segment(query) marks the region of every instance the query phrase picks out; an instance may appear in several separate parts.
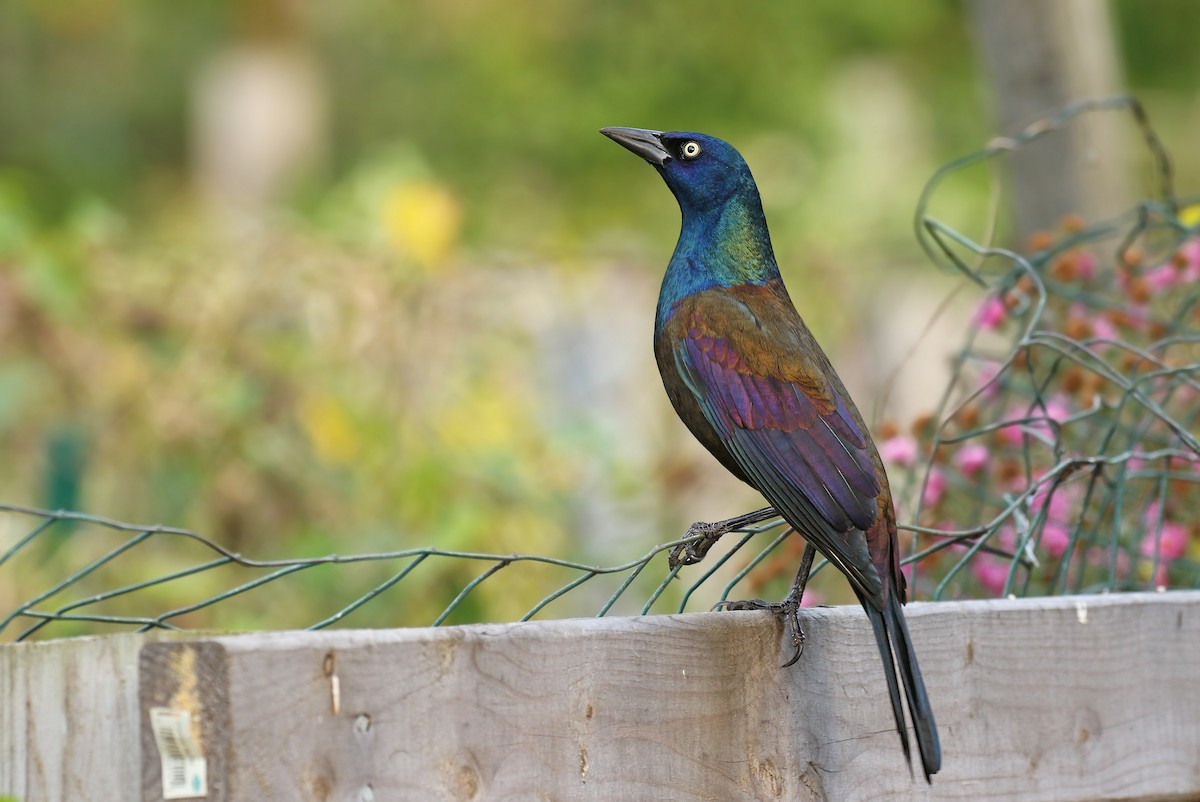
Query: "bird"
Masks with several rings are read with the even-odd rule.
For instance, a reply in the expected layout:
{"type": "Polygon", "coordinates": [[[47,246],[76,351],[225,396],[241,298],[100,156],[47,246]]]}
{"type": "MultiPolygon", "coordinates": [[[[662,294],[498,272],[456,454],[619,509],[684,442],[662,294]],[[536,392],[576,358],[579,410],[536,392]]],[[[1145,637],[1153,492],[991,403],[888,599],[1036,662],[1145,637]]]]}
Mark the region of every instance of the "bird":
{"type": "MultiPolygon", "coordinates": [[[[941,768],[941,750],[937,727],[902,609],[907,600],[906,581],[899,564],[895,512],[885,470],[865,422],[832,365],[791,301],[776,261],[757,185],[743,156],[728,142],[701,133],[608,126],[600,132],[652,165],[674,195],[683,214],[680,235],[663,277],[654,324],[654,353],[667,396],[684,425],[731,474],[761,492],[776,513],[847,577],[871,624],[884,665],[888,694],[906,762],[913,768],[901,690],[906,698],[926,782],[941,768]]],[[[790,604],[794,616],[808,571],[804,567],[784,605],[766,605],[778,610],[790,604]]],[[[804,639],[797,628],[795,644],[804,639]]]]}

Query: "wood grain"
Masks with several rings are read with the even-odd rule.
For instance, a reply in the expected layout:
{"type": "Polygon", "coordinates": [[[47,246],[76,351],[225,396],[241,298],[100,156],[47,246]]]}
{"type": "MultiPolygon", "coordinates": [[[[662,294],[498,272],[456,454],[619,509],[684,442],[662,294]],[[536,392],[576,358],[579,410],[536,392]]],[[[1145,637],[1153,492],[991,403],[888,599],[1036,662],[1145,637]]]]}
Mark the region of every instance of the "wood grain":
{"type": "Polygon", "coordinates": [[[139,775],[137,673],[138,653],[147,638],[140,635],[122,635],[0,646],[0,796],[8,795],[22,802],[57,802],[61,800],[112,800],[137,799],[139,775]]]}
{"type": "MultiPolygon", "coordinates": [[[[784,670],[783,632],[768,613],[726,613],[557,621],[431,629],[256,634],[150,644],[141,655],[141,704],[192,705],[210,761],[211,800],[274,800],[1129,800],[1200,799],[1200,592],[910,605],[910,626],[942,734],[945,762],[932,787],[911,779],[900,754],[869,626],[857,607],[804,610],[809,641],[798,665],[784,670]]],[[[22,799],[158,799],[151,769],[128,765],[140,739],[150,763],[159,759],[138,715],[132,636],[1,647],[0,791],[22,799]],[[91,791],[100,777],[106,793],[91,791]]]]}
{"type": "Polygon", "coordinates": [[[910,624],[942,731],[946,766],[931,788],[909,778],[892,724],[869,627],[859,609],[841,608],[806,611],[809,645],[796,668],[782,670],[781,631],[773,617],[754,613],[708,614],[380,632],[285,633],[216,639],[228,653],[231,751],[230,799],[599,800],[1010,799],[1015,800],[1181,798],[1200,794],[1200,593],[913,605],[910,624]]]}

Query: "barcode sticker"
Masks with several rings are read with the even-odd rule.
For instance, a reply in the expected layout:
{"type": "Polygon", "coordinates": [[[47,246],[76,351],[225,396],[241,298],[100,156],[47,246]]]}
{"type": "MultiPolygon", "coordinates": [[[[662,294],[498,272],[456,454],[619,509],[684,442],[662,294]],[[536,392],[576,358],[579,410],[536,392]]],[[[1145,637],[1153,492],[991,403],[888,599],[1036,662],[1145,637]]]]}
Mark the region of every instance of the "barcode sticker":
{"type": "Polygon", "coordinates": [[[189,711],[160,707],[150,708],[151,725],[161,758],[163,794],[165,800],[198,798],[207,796],[206,760],[192,733],[189,711]]]}

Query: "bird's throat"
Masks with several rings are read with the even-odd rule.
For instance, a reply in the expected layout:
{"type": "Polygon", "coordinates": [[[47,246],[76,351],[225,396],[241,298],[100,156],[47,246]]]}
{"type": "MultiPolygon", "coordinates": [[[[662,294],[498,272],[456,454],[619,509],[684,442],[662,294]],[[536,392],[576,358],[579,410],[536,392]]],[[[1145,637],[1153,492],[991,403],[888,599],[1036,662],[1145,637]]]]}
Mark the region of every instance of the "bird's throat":
{"type": "Polygon", "coordinates": [[[747,285],[761,285],[780,277],[761,204],[756,196],[747,198],[735,196],[719,207],[703,210],[684,210],[680,236],[665,275],[660,294],[656,318],[656,333],[660,331],[678,303],[693,294],[717,287],[733,287],[747,285]]]}

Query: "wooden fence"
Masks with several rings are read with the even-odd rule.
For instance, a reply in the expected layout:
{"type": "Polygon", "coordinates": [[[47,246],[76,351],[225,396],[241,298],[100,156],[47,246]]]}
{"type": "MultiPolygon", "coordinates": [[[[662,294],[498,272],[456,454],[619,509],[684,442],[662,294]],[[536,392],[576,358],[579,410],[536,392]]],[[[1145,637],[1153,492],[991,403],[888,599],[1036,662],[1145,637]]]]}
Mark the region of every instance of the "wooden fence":
{"type": "Polygon", "coordinates": [[[808,644],[797,666],[784,670],[781,626],[767,613],[714,613],[379,631],[282,632],[226,636],[124,635],[0,646],[0,795],[21,800],[163,800],[164,749],[170,787],[197,780],[185,741],[203,758],[207,800],[908,800],[1124,800],[1200,798],[1200,591],[909,605],[909,621],[942,735],[944,767],[931,786],[908,775],[892,723],[870,627],[857,607],[804,610],[808,644]],[[191,719],[157,718],[157,741],[152,710],[185,711],[191,719]]]}

